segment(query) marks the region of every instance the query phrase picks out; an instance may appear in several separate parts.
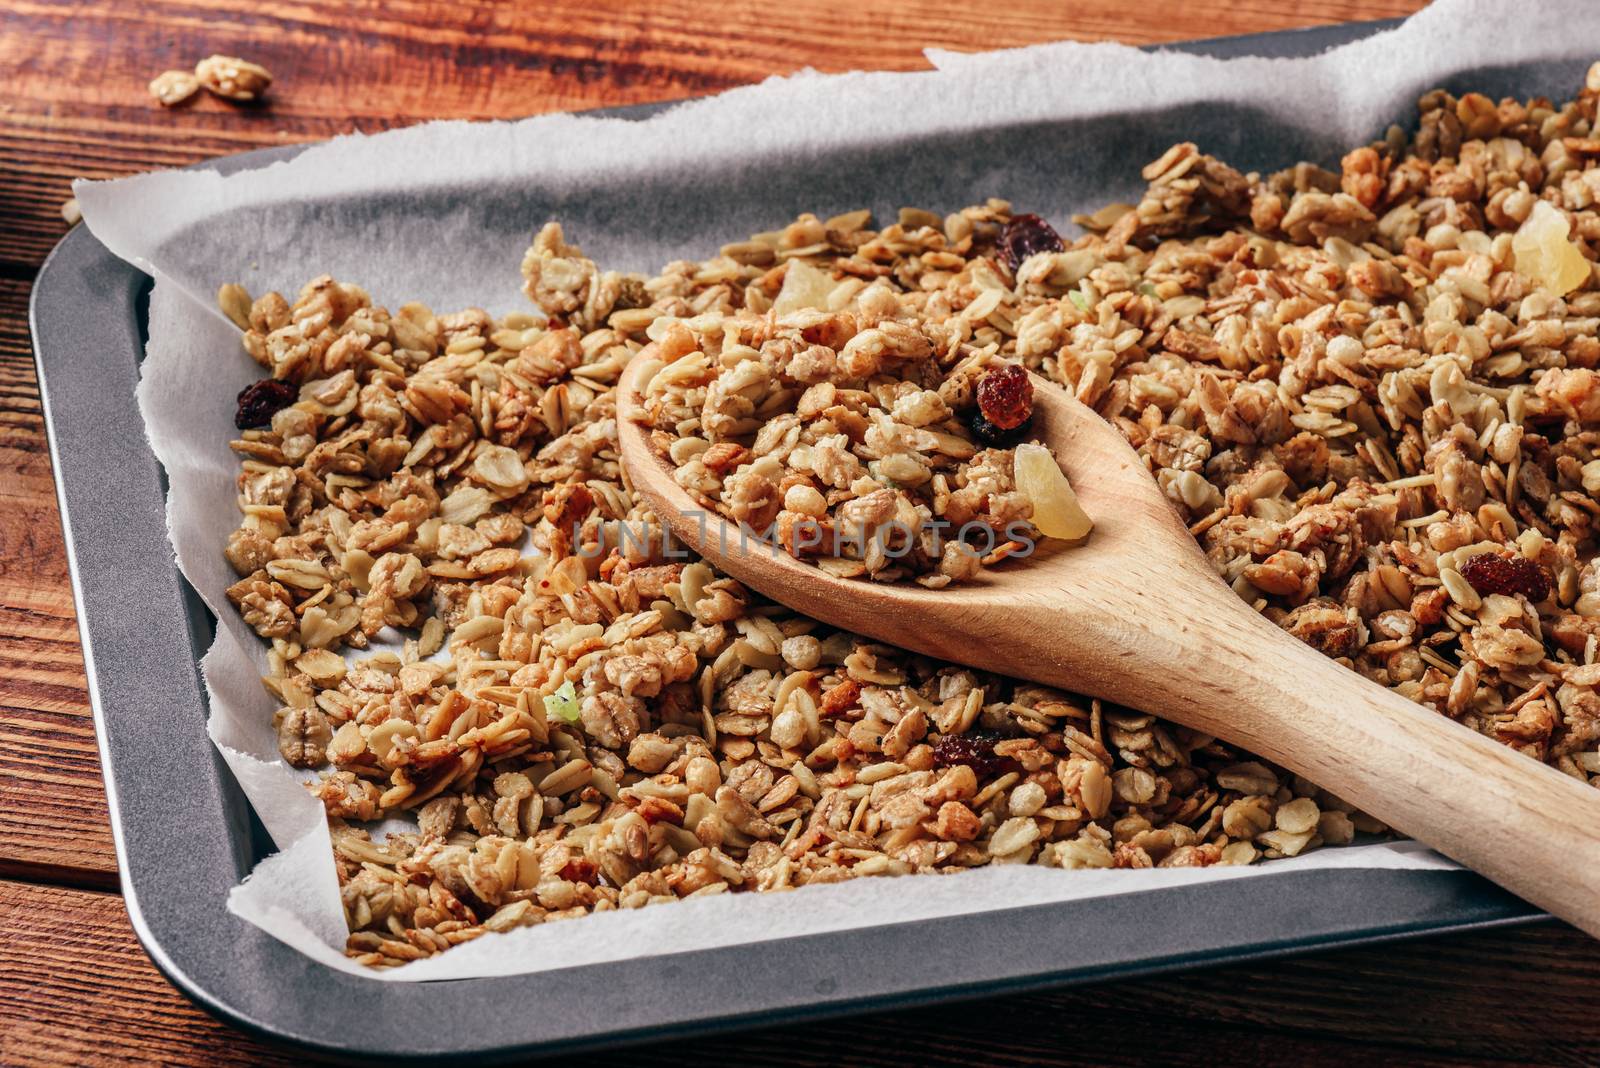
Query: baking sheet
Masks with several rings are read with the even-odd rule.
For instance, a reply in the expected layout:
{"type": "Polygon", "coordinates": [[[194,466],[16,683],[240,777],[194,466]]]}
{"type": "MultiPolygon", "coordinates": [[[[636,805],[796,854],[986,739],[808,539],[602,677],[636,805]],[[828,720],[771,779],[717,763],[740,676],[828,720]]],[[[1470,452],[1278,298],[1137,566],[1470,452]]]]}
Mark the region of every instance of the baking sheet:
{"type": "MultiPolygon", "coordinates": [[[[678,107],[645,122],[558,116],[511,124],[438,124],[367,138],[342,138],[283,164],[226,178],[193,171],[79,186],[79,197],[97,237],[158,278],[141,397],[153,448],[171,476],[170,526],[180,568],[219,616],[218,641],[203,661],[212,702],[211,732],[282,851],[231,896],[231,909],[311,956],[341,969],[344,931],[322,811],[278,761],[269,721],[273,703],[258,686],[263,648],[221,598],[231,577],[219,548],[235,521],[229,398],[258,373],[209,299],[222,280],[290,291],[323,270],[364,285],[383,304],[421,298],[442,309],[479,302],[495,313],[522,307],[516,265],[532,230],[553,216],[604,266],[650,270],[671,257],[706,255],[724,240],[780,223],[801,209],[825,213],[866,205],[883,213],[908,202],[944,211],[998,193],[1061,222],[1072,212],[1136,193],[1138,167],[1176,139],[1190,139],[1244,167],[1280,166],[1302,156],[1328,161],[1408,114],[1419,91],[1469,72],[1473,88],[1563,97],[1578,87],[1597,13],[1587,5],[1553,4],[1530,11],[1460,0],[1435,6],[1402,28],[1309,60],[1219,60],[1106,46],[1064,45],[977,57],[936,54],[937,72],[787,78],[678,107]],[[1547,56],[1540,84],[1497,85],[1505,63],[1547,56]],[[1070,122],[1076,137],[1051,136],[1070,122]]],[[[514,931],[384,974],[390,980],[507,974],[981,910],[1332,866],[1442,866],[1448,863],[1410,845],[1334,850],[1251,869],[1090,873],[1007,867],[944,877],[864,881],[770,896],[740,895],[514,931]]]]}
{"type": "MultiPolygon", "coordinates": [[[[80,227],[68,233],[41,269],[30,303],[30,320],[122,888],[131,926],[157,966],[187,996],[237,1028],[363,1060],[481,1064],[722,1029],[922,1006],[950,1000],[1248,961],[1319,948],[1362,946],[1429,933],[1458,933],[1535,920],[1539,912],[1465,870],[1324,870],[970,914],[766,942],[757,954],[738,946],[448,983],[385,983],[324,966],[226,909],[229,890],[274,848],[206,730],[207,703],[197,663],[214,636],[214,621],[176,569],[165,530],[165,477],[146,442],[134,394],[146,335],[149,281],[80,227]],[[186,626],[150,628],[150,620],[183,620],[186,626]]],[[[1228,54],[1304,54],[1378,30],[1373,24],[1348,24],[1325,29],[1185,44],[1228,54]]],[[[291,154],[288,149],[208,163],[237,170],[291,154]]]]}

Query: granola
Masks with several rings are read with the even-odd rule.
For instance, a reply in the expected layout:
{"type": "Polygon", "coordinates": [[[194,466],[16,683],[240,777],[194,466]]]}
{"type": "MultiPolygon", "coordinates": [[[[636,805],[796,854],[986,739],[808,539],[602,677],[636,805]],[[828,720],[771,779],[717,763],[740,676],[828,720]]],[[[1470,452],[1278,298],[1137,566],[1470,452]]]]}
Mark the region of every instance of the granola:
{"type": "Polygon", "coordinates": [[[1583,780],[1600,774],[1600,586],[1593,527],[1600,487],[1600,301],[1591,242],[1600,237],[1596,66],[1578,99],[1563,105],[1427,93],[1418,130],[1353,150],[1335,173],[1306,163],[1269,176],[1243,174],[1184,143],[1149,166],[1144,198],[1082,218],[1088,236],[1054,243],[997,200],[941,218],[917,210],[874,232],[865,214],[825,225],[813,217],[646,278],[601,270],[547,225],[522,264],[532,313],[376,308],[358,287],[318,278],[295,299],[224,294],[249,352],[298,398],[238,439],[242,523],[224,550],[241,578],[228,595],[265,641],[284,759],[310,769],[332,825],[353,958],[377,966],[419,958],[493,930],[719,892],[778,889],[855,877],[1027,862],[1074,868],[1251,863],[1386,830],[1335,797],[1217,740],[1147,715],[872,644],[766,602],[669,543],[620,477],[613,387],[625,363],[647,347],[772,310],[797,262],[853,293],[891,296],[932,349],[933,326],[964,318],[972,332],[944,355],[1018,362],[1064,384],[1126,434],[1233,589],[1295,635],[1372,679],[1583,780]],[[417,830],[374,841],[361,823],[409,811],[417,830]],[[399,650],[369,649],[398,632],[399,650]]]}
{"type": "Polygon", "coordinates": [[[149,92],[159,103],[166,107],[176,107],[188,102],[199,92],[201,85],[199,78],[192,72],[172,69],[164,71],[149,83],[149,92]]]}
{"type": "Polygon", "coordinates": [[[179,103],[193,95],[196,87],[202,86],[214,95],[236,102],[251,102],[261,97],[272,82],[271,74],[263,66],[240,58],[214,54],[203,59],[196,65],[192,78],[194,86],[181,78],[181,72],[168,71],[151,84],[152,92],[165,104],[179,103]],[[178,96],[176,100],[169,100],[157,88],[158,82],[178,96]]]}
{"type": "Polygon", "coordinates": [[[889,581],[910,578],[931,589],[974,578],[983,566],[1030,550],[1040,538],[1065,526],[1079,538],[1090,525],[1048,450],[1035,447],[1056,477],[1019,480],[1013,444],[1026,434],[1034,389],[1027,373],[999,353],[1005,337],[984,323],[984,310],[998,305],[1004,282],[997,268],[984,271],[989,295],[962,310],[881,279],[833,278],[842,248],[870,258],[898,256],[944,234],[929,221],[910,234],[879,235],[863,229],[869,217],[857,211],[822,224],[806,215],[782,233],[755,236],[743,249],[766,248],[780,265],[749,281],[739,308],[706,310],[686,320],[664,315],[646,327],[640,420],[652,428],[652,442],[675,466],[674,478],[693,499],[834,576],[889,581]],[[1043,532],[1033,521],[1036,511],[1069,509],[1072,521],[1043,532]],[[828,242],[790,249],[819,231],[828,242]]]}

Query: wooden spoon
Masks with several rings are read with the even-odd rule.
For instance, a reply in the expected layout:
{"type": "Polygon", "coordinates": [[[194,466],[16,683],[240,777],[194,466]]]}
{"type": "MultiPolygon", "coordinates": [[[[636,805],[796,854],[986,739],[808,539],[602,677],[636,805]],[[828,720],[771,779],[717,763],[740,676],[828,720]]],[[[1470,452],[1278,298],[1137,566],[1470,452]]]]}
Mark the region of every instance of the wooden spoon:
{"type": "Polygon", "coordinates": [[[1096,526],[1086,545],[1055,548],[1045,540],[1032,557],[986,570],[980,580],[935,591],[917,586],[835,578],[753,538],[741,538],[737,526],[702,508],[673,481],[671,461],[657,454],[638,421],[637,358],[618,383],[621,458],[632,485],[675,536],[727,574],[796,611],[843,629],[923,654],[1086,694],[1168,718],[1266,757],[1593,935],[1600,936],[1600,790],[1518,753],[1343,667],[1263,618],[1222,582],[1138,456],[1118,431],[1059,387],[1035,376],[1035,413],[1030,436],[1051,448],[1096,526]]]}

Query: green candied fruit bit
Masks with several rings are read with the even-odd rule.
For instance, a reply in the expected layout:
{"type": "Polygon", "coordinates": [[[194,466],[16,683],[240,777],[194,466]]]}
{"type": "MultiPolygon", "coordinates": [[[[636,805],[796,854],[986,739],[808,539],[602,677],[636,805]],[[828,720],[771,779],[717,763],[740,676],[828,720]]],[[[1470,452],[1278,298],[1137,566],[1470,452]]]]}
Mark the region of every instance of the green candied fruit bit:
{"type": "Polygon", "coordinates": [[[545,696],[543,700],[546,713],[570,723],[577,723],[580,717],[579,706],[573,682],[568,680],[552,694],[545,696]]]}

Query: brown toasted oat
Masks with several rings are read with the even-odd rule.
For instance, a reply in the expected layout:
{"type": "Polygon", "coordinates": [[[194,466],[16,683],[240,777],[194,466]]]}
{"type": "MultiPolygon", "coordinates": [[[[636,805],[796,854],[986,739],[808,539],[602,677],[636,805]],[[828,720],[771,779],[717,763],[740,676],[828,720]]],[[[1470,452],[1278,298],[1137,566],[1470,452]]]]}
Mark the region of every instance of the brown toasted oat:
{"type": "MultiPolygon", "coordinates": [[[[210,92],[226,99],[239,102],[253,101],[261,96],[272,83],[271,74],[262,66],[236,57],[213,55],[199,61],[192,76],[210,92]]],[[[193,92],[192,87],[184,95],[184,99],[193,92]]],[[[156,86],[152,83],[153,93],[156,86]]]]}
{"type": "Polygon", "coordinates": [[[235,283],[230,283],[220,286],[217,297],[218,306],[231,321],[242,330],[246,331],[250,329],[250,314],[252,302],[248,292],[244,287],[235,283]]]}
{"type": "Polygon", "coordinates": [[[1021,860],[1070,868],[1249,863],[1384,829],[1337,799],[1240,751],[1156,718],[865,643],[761,601],[702,562],[668,555],[654,520],[619,481],[611,385],[628,358],[667,337],[704,346],[712,324],[775,308],[799,262],[838,288],[882,291],[915,323],[947,323],[976,308],[952,354],[1022,362],[1065,384],[1126,432],[1234,589],[1298,636],[1375,680],[1581,778],[1600,775],[1600,572],[1594,564],[1600,473],[1600,306],[1590,242],[1600,236],[1593,91],[1563,106],[1427,94],[1419,131],[1351,151],[1336,174],[1307,164],[1260,178],[1179,145],[1149,167],[1142,201],[1087,217],[1090,236],[1032,250],[1010,273],[997,244],[1014,216],[1000,200],[938,219],[915,210],[875,232],[866,213],[796,223],[646,279],[602,271],[547,226],[522,265],[535,314],[376,309],[359,288],[319,278],[292,303],[272,293],[243,308],[246,350],[301,397],[239,440],[242,524],[225,551],[242,578],[229,595],[266,640],[287,759],[324,765],[315,789],[332,819],[353,958],[380,967],[431,954],[487,931],[698,895],[1021,860]],[[1572,286],[1567,251],[1519,254],[1514,238],[1541,203],[1559,213],[1589,273],[1572,286]],[[374,842],[356,823],[410,810],[418,830],[374,842]],[[415,634],[399,650],[342,660],[392,629],[415,634]]]}
{"type": "Polygon", "coordinates": [[[179,70],[168,70],[163,72],[149,83],[149,92],[159,103],[166,107],[175,107],[190,101],[200,89],[202,83],[195,73],[179,70]]]}

